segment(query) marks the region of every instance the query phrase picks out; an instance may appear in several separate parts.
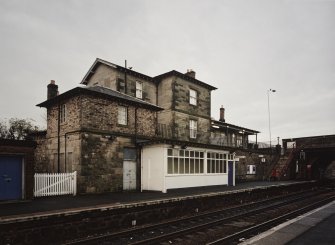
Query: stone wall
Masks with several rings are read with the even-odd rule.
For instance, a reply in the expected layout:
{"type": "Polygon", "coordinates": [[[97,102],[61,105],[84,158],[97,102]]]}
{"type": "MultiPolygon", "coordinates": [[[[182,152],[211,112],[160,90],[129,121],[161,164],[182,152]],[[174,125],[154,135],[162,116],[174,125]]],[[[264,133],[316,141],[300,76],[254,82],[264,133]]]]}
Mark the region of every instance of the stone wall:
{"type": "Polygon", "coordinates": [[[134,106],[104,98],[100,98],[86,95],[81,95],[68,99],[60,104],[66,104],[66,120],[60,124],[60,131],[58,140],[58,105],[48,108],[48,123],[46,137],[35,137],[38,143],[37,151],[35,153],[38,164],[36,169],[40,172],[70,172],[77,171],[78,175],[78,193],[99,192],[106,192],[122,190],[123,152],[123,147],[135,147],[132,143],[135,134],[148,137],[155,136],[156,128],[156,112],[145,108],[137,108],[134,106]],[[128,109],[128,125],[118,125],[118,105],[126,106],[128,109]],[[129,138],[116,136],[125,135],[129,138]]]}
{"type": "Polygon", "coordinates": [[[239,181],[247,181],[262,180],[266,180],[268,176],[267,175],[267,174],[270,170],[271,164],[274,159],[274,156],[269,154],[265,154],[255,153],[247,151],[238,150],[237,152],[236,150],[236,157],[240,157],[238,162],[236,162],[236,180],[239,181]],[[247,174],[247,165],[255,165],[256,167],[256,174],[247,174]],[[262,162],[262,158],[265,158],[265,162],[262,162]]]}
{"type": "MultiPolygon", "coordinates": [[[[65,104],[66,106],[66,118],[65,122],[61,122],[60,125],[60,135],[64,135],[67,132],[75,131],[80,129],[81,115],[81,111],[82,105],[81,98],[80,96],[76,96],[72,98],[63,101],[59,104],[61,105],[65,104]]],[[[58,112],[59,110],[58,105],[55,105],[48,108],[47,113],[47,138],[53,138],[58,136],[58,116],[59,118],[58,112]]]]}
{"type": "Polygon", "coordinates": [[[78,179],[78,191],[81,193],[97,193],[118,191],[122,191],[123,187],[123,152],[124,147],[134,147],[131,139],[123,137],[110,138],[107,135],[88,133],[82,133],[82,153],[81,158],[82,160],[80,168],[80,175],[78,179]]]}
{"type": "Polygon", "coordinates": [[[179,112],[175,112],[175,122],[174,126],[176,131],[178,131],[178,139],[180,140],[197,142],[198,143],[203,143],[207,144],[209,143],[210,133],[209,131],[210,127],[210,120],[200,117],[196,117],[189,114],[179,112]],[[195,139],[190,138],[190,132],[189,121],[192,120],[198,121],[197,122],[198,129],[197,134],[197,138],[195,139]]]}
{"type": "MultiPolygon", "coordinates": [[[[87,86],[93,86],[98,85],[109,88],[116,91],[118,90],[118,79],[122,79],[124,82],[125,76],[124,72],[119,71],[114,68],[107,66],[101,63],[88,82],[87,86]]],[[[157,104],[156,97],[156,86],[154,82],[144,79],[136,77],[130,74],[127,74],[126,89],[125,93],[131,96],[136,97],[136,81],[142,82],[143,88],[142,86],[143,91],[142,98],[143,100],[153,104],[157,104]]]]}
{"type": "Polygon", "coordinates": [[[116,82],[117,78],[117,71],[106,65],[102,64],[100,64],[95,71],[88,82],[87,86],[92,86],[99,85],[101,86],[110,88],[114,90],[117,90],[116,82]]]}
{"type": "Polygon", "coordinates": [[[48,172],[49,159],[49,155],[47,151],[47,146],[46,133],[47,132],[43,133],[31,135],[33,140],[36,142],[36,147],[34,153],[35,161],[34,168],[36,173],[44,173],[48,172]]]}
{"type": "Polygon", "coordinates": [[[84,129],[96,130],[121,133],[134,135],[137,133],[138,135],[153,136],[155,135],[156,123],[156,112],[152,111],[148,109],[140,108],[137,109],[133,106],[122,103],[101,98],[98,98],[90,96],[85,96],[82,100],[81,115],[82,113],[81,127],[84,129]],[[128,119],[127,117],[128,125],[118,125],[118,105],[124,106],[128,108],[128,119]]]}
{"type": "Polygon", "coordinates": [[[182,112],[187,113],[193,116],[202,117],[210,119],[210,115],[211,111],[210,107],[211,99],[210,90],[201,86],[195,84],[177,77],[172,87],[173,92],[176,100],[173,100],[173,107],[178,111],[182,112]],[[195,90],[197,93],[197,105],[191,105],[189,102],[189,89],[195,90]]]}
{"type": "Polygon", "coordinates": [[[159,84],[158,89],[158,105],[166,110],[158,112],[158,123],[165,125],[174,133],[173,137],[179,140],[189,141],[189,140],[201,143],[209,143],[210,133],[210,102],[211,104],[210,90],[207,89],[195,84],[177,77],[175,76],[163,79],[159,84]],[[198,132],[197,139],[190,139],[189,124],[190,119],[198,122],[198,132]],[[197,106],[189,104],[189,90],[191,89],[197,91],[197,106]]]}

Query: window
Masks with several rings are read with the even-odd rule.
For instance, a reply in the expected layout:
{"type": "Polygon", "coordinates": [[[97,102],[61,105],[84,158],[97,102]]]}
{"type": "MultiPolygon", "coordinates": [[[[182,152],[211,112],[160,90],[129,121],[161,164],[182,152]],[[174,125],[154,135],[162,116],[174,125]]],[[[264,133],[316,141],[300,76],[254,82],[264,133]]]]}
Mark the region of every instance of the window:
{"type": "Polygon", "coordinates": [[[60,107],[60,122],[62,123],[66,121],[66,105],[64,104],[63,103],[60,107]]]}
{"type": "Polygon", "coordinates": [[[227,173],[227,154],[218,153],[212,152],[207,152],[207,173],[227,173]]]}
{"type": "Polygon", "coordinates": [[[247,165],[247,174],[255,175],[256,173],[256,166],[254,165],[247,165]]]}
{"type": "Polygon", "coordinates": [[[124,80],[120,78],[118,78],[117,82],[118,80],[117,87],[119,92],[125,93],[126,91],[126,85],[124,80]]]}
{"type": "Polygon", "coordinates": [[[204,173],[204,156],[205,156],[204,152],[200,151],[187,150],[177,149],[168,149],[168,156],[167,173],[170,174],[200,174],[204,173]]]}
{"type": "Polygon", "coordinates": [[[118,109],[118,124],[123,125],[127,125],[127,107],[121,106],[119,106],[118,109]]]}
{"type": "Polygon", "coordinates": [[[242,135],[237,135],[236,139],[237,145],[235,146],[239,147],[243,146],[243,142],[242,135]]]}
{"type": "Polygon", "coordinates": [[[197,121],[193,120],[190,120],[190,138],[194,138],[193,139],[197,138],[197,121]]]}
{"type": "Polygon", "coordinates": [[[190,89],[189,94],[189,103],[192,105],[197,105],[197,91],[190,89]]]}
{"type": "Polygon", "coordinates": [[[141,82],[137,81],[136,82],[136,97],[142,99],[143,85],[141,82]]]}

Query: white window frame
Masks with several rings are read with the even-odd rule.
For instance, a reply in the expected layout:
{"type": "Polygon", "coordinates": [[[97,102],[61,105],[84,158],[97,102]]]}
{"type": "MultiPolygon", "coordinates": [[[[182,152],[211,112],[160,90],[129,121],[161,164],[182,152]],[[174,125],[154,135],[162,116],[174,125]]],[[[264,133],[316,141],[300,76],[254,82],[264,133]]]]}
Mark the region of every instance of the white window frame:
{"type": "Polygon", "coordinates": [[[243,135],[237,135],[236,137],[236,141],[237,147],[239,147],[243,146],[243,135]]]}
{"type": "Polygon", "coordinates": [[[227,153],[215,152],[208,151],[207,154],[207,174],[227,174],[228,165],[228,155],[227,153]]]}
{"type": "Polygon", "coordinates": [[[190,150],[167,148],[167,175],[192,175],[205,174],[205,151],[197,150],[190,149],[190,150]]]}
{"type": "Polygon", "coordinates": [[[189,102],[191,105],[195,105],[196,107],[197,103],[197,91],[192,89],[190,89],[189,92],[189,102]]]}
{"type": "Polygon", "coordinates": [[[66,104],[62,104],[61,106],[60,104],[60,123],[64,123],[66,120],[67,113],[66,112],[66,104]]]}
{"type": "Polygon", "coordinates": [[[247,165],[247,174],[250,175],[255,175],[256,173],[256,165],[247,165]]]}
{"type": "Polygon", "coordinates": [[[118,106],[118,124],[121,125],[127,125],[127,120],[128,108],[124,106],[118,106]]]}
{"type": "Polygon", "coordinates": [[[196,120],[192,120],[192,118],[189,122],[190,134],[190,138],[195,139],[197,138],[197,122],[196,120]]]}
{"type": "Polygon", "coordinates": [[[143,97],[143,83],[139,81],[136,81],[136,98],[138,98],[142,99],[143,97]]]}

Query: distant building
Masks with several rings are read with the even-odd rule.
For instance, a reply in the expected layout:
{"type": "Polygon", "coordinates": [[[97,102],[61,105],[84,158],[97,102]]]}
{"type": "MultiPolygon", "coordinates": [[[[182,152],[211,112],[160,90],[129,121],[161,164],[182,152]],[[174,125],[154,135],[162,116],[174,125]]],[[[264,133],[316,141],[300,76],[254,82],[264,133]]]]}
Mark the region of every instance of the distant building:
{"type": "Polygon", "coordinates": [[[86,87],[78,87],[58,95],[58,88],[53,80],[48,86],[48,99],[37,106],[47,108],[47,131],[45,136],[38,139],[37,160],[36,167],[42,171],[55,172],[78,171],[78,189],[80,193],[107,192],[126,190],[156,190],[165,192],[169,189],[213,185],[235,185],[234,153],[235,149],[246,149],[253,146],[248,141],[248,135],[257,135],[258,131],[226,123],[224,116],[224,108],[220,108],[220,121],[213,120],[210,115],[211,101],[211,91],[216,88],[195,78],[195,71],[189,70],[184,74],[174,70],[155,77],[151,77],[97,58],[81,82],[86,87]]]}

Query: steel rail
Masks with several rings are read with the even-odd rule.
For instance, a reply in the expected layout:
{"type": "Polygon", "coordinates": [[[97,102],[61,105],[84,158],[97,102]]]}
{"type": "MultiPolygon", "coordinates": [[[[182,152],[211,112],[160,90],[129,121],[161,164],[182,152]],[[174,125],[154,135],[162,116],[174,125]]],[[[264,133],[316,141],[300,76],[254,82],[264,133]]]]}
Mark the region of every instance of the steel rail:
{"type": "MultiPolygon", "coordinates": [[[[303,191],[298,193],[299,196],[297,198],[297,193],[293,193],[288,195],[282,196],[251,203],[247,203],[239,206],[226,209],[221,209],[213,211],[206,212],[199,214],[181,218],[166,221],[155,224],[148,225],[124,230],[117,232],[112,233],[108,233],[100,235],[77,239],[63,243],[67,245],[87,243],[92,243],[100,241],[123,237],[130,234],[139,233],[151,229],[158,229],[162,227],[170,226],[182,222],[189,221],[193,219],[197,219],[213,215],[225,213],[228,214],[233,212],[237,212],[246,208],[250,209],[252,205],[253,206],[262,205],[267,205],[259,208],[256,207],[252,210],[240,212],[240,213],[216,220],[199,225],[186,228],[173,232],[151,238],[145,239],[144,240],[131,242],[131,244],[145,244],[156,243],[159,241],[168,239],[179,234],[188,233],[192,231],[203,229],[207,226],[213,225],[249,214],[255,213],[278,206],[295,201],[301,200],[307,197],[316,195],[314,194],[316,193],[310,194],[311,189],[307,191],[303,191]],[[272,202],[280,202],[274,205],[271,205],[272,202]],[[282,201],[284,197],[286,200],[282,201]],[[306,193],[310,193],[307,196],[306,193]],[[292,199],[286,199],[292,197],[292,199]]],[[[322,193],[325,191],[319,191],[318,192],[322,193]]]]}
{"type": "Polygon", "coordinates": [[[251,215],[256,214],[287,204],[292,204],[293,202],[305,199],[307,197],[299,197],[293,200],[286,200],[282,202],[272,205],[268,205],[264,207],[257,208],[250,211],[243,212],[238,214],[223,218],[218,219],[214,221],[211,221],[203,223],[199,225],[194,226],[185,228],[180,230],[155,237],[129,243],[130,244],[134,245],[145,244],[157,244],[157,243],[166,241],[170,239],[176,238],[176,237],[192,233],[215,226],[219,224],[243,217],[246,215],[251,215]]]}

